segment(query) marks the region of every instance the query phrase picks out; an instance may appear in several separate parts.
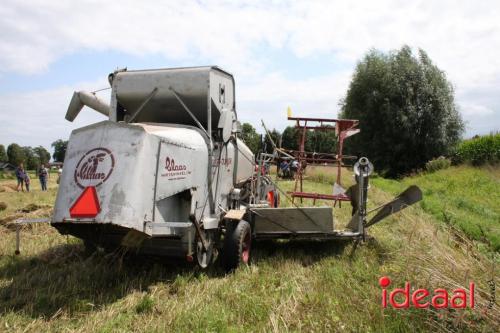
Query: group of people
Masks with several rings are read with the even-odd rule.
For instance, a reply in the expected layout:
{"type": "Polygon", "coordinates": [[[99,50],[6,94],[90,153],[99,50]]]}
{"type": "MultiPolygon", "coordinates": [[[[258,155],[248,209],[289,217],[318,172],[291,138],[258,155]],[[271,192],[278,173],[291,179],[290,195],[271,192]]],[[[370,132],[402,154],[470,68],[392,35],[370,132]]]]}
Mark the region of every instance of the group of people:
{"type": "MultiPolygon", "coordinates": [[[[24,188],[28,193],[30,190],[30,185],[31,181],[28,172],[24,168],[22,163],[20,163],[15,172],[17,180],[17,191],[19,192],[20,190],[24,192],[24,188]]],[[[44,164],[41,164],[37,171],[38,176],[40,183],[42,191],[47,191],[47,182],[50,175],[49,171],[44,164]]]]}
{"type": "Polygon", "coordinates": [[[293,178],[299,167],[299,163],[297,160],[287,161],[289,160],[284,160],[280,163],[279,167],[280,171],[280,176],[284,178],[293,178]]]}

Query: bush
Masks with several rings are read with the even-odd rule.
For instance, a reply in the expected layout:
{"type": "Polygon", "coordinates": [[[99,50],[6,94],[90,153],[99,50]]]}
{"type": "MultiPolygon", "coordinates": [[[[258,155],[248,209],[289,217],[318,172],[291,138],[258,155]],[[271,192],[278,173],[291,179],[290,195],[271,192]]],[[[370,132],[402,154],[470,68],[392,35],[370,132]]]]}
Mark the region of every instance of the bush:
{"type": "Polygon", "coordinates": [[[454,162],[469,162],[473,165],[478,166],[487,163],[494,164],[500,162],[500,133],[497,133],[479,137],[463,141],[458,147],[456,152],[453,158],[454,162]]]}
{"type": "Polygon", "coordinates": [[[431,173],[442,169],[446,169],[451,166],[451,160],[444,158],[446,157],[441,156],[441,157],[428,161],[425,165],[425,167],[426,171],[431,173]]]}

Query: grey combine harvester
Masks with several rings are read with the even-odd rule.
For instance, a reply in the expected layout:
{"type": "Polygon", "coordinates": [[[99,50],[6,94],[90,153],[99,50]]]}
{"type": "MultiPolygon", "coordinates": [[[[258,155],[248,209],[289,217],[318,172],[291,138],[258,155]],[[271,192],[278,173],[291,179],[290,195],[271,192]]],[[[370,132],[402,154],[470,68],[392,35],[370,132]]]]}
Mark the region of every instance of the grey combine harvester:
{"type": "MultiPolygon", "coordinates": [[[[276,162],[277,154],[258,154],[257,158],[239,137],[241,129],[236,112],[234,76],[216,67],[185,68],[142,70],[118,70],[110,74],[111,99],[109,104],[97,98],[94,94],[82,91],[74,93],[66,115],[66,120],[73,121],[85,105],[107,116],[107,120],[74,130],[69,140],[54,211],[50,224],[63,234],[73,235],[81,239],[89,250],[100,248],[111,250],[121,246],[133,247],[139,253],[180,257],[196,262],[202,267],[208,267],[218,257],[228,271],[250,261],[252,240],[259,239],[304,238],[309,239],[364,239],[365,228],[421,199],[419,188],[411,187],[393,201],[382,207],[369,223],[366,219],[366,190],[369,176],[373,168],[366,158],[359,159],[354,168],[359,184],[357,193],[359,208],[349,224],[349,230],[337,230],[334,225],[332,207],[278,207],[280,190],[263,168],[263,164],[276,162]]],[[[30,223],[27,219],[18,223],[30,223]]]]}

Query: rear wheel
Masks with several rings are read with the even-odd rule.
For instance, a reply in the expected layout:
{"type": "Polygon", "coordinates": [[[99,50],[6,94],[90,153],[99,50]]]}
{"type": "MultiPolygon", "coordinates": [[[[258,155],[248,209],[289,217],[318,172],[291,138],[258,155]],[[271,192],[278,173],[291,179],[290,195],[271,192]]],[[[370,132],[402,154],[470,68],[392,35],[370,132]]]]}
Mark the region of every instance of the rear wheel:
{"type": "Polygon", "coordinates": [[[248,265],[250,261],[252,237],[250,224],[246,221],[240,220],[235,227],[235,223],[230,224],[226,231],[224,242],[223,254],[223,265],[226,271],[234,271],[240,264],[248,265]]]}

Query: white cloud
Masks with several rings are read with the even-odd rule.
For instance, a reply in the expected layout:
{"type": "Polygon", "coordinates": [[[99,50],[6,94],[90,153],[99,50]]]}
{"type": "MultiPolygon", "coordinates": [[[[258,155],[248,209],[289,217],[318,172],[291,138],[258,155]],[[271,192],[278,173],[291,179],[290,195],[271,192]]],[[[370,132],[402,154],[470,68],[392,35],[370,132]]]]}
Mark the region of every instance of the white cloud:
{"type": "MultiPolygon", "coordinates": [[[[486,115],[500,117],[497,94],[500,78],[500,5],[497,1],[321,1],[248,1],[237,3],[229,1],[82,1],[76,2],[37,0],[24,2],[4,0],[0,10],[0,74],[7,75],[11,72],[30,74],[49,70],[51,64],[64,56],[84,50],[111,50],[140,56],[161,55],[187,64],[216,63],[236,74],[239,111],[241,118],[257,123],[261,115],[267,117],[277,127],[282,127],[284,118],[277,110],[283,110],[290,104],[297,113],[335,116],[339,99],[346,91],[350,73],[355,64],[370,47],[386,50],[398,48],[403,44],[425,49],[438,66],[445,71],[456,87],[458,102],[466,117],[486,115]],[[263,59],[256,57],[257,51],[265,48],[286,50],[298,57],[306,58],[313,56],[341,61],[351,66],[343,70],[316,76],[303,77],[301,81],[288,79],[271,66],[281,59],[263,59]]],[[[53,98],[52,107],[42,106],[50,115],[58,104],[65,111],[66,104],[61,102],[71,96],[70,88],[52,91],[34,92],[24,96],[33,96],[34,100],[53,98]]],[[[0,107],[2,114],[11,106],[3,95],[0,107]]],[[[33,105],[26,104],[26,118],[39,117],[32,113],[33,105]]]]}
{"type": "Polygon", "coordinates": [[[462,114],[466,116],[484,116],[491,115],[495,112],[493,110],[487,107],[480,105],[473,105],[467,104],[462,106],[462,114]]]}
{"type": "Polygon", "coordinates": [[[290,106],[294,116],[307,116],[312,117],[335,118],[339,109],[338,101],[342,98],[351,77],[351,70],[344,71],[317,77],[312,77],[301,80],[291,80],[278,73],[271,73],[252,80],[244,80],[240,83],[237,82],[238,87],[237,91],[238,115],[240,120],[250,122],[259,126],[262,118],[268,127],[282,129],[288,125],[294,125],[286,122],[286,109],[290,106]]]}
{"type": "MultiPolygon", "coordinates": [[[[108,85],[105,78],[92,82],[81,82],[73,87],[67,86],[46,90],[24,93],[14,93],[1,95],[0,110],[0,123],[2,127],[0,134],[0,143],[6,145],[14,142],[24,146],[35,146],[42,145],[47,148],[57,139],[67,139],[73,129],[107,119],[105,117],[92,110],[85,107],[73,123],[66,121],[64,117],[71,98],[74,91],[85,89],[90,90],[108,85]]],[[[109,90],[96,93],[99,97],[105,100],[109,100],[109,90]]]]}
{"type": "Polygon", "coordinates": [[[228,62],[239,69],[248,64],[259,63],[251,57],[254,48],[262,44],[277,48],[288,47],[298,56],[306,56],[320,52],[333,52],[350,61],[356,61],[369,48],[394,49],[405,43],[426,49],[445,69],[453,69],[454,76],[461,79],[464,74],[481,78],[500,64],[500,25],[498,17],[500,7],[497,1],[432,1],[354,1],[295,1],[287,2],[251,1],[247,3],[224,1],[186,1],[178,2],[140,1],[85,1],[73,2],[40,1],[7,1],[0,10],[0,27],[3,32],[0,41],[0,68],[30,73],[45,70],[50,63],[67,54],[81,49],[116,50],[139,55],[159,53],[169,57],[194,60],[200,57],[228,62]]]}

